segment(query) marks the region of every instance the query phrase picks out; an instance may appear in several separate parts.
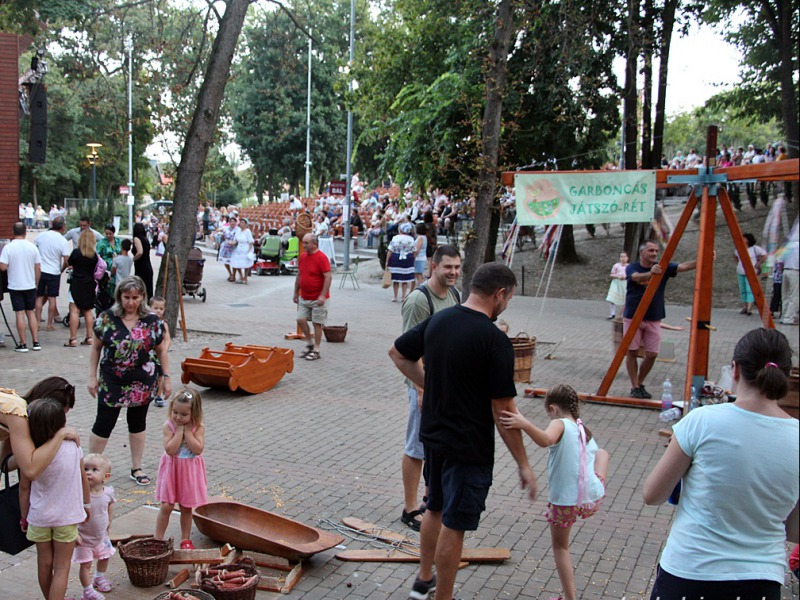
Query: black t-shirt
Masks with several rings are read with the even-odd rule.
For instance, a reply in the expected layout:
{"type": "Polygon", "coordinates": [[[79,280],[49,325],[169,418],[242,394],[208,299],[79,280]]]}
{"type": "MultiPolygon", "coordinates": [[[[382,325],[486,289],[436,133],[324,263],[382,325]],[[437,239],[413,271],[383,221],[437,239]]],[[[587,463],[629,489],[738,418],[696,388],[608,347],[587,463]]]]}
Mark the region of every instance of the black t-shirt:
{"type": "MultiPolygon", "coordinates": [[[[646,290],[647,284],[643,285],[634,282],[630,277],[636,273],[649,273],[652,267],[646,268],[636,261],[626,266],[627,282],[627,288],[624,314],[624,318],[632,319],[646,290]]],[[[677,276],[678,263],[669,263],[660,282],[657,290],[644,316],[643,321],[659,321],[665,319],[665,302],[664,298],[665,288],[668,279],[677,276]]]]}
{"type": "Polygon", "coordinates": [[[94,281],[94,273],[98,258],[97,254],[91,258],[84,256],[78,248],[73,250],[68,259],[68,263],[73,269],[71,280],[78,283],[90,283],[94,281]]]}
{"type": "Polygon", "coordinates": [[[420,438],[426,447],[465,464],[492,465],[494,461],[494,425],[491,400],[516,396],[516,388],[513,380],[514,354],[510,339],[484,314],[459,305],[438,312],[404,334],[395,341],[395,347],[406,359],[417,360],[424,356],[425,372],[424,400],[421,421],[420,438]]]}

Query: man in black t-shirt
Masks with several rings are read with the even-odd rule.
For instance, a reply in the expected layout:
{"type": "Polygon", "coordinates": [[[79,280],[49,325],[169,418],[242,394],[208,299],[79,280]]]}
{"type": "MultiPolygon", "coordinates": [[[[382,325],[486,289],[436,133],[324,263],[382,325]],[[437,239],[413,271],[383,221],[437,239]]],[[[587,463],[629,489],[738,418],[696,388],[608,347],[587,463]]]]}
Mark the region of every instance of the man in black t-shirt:
{"type": "MultiPolygon", "coordinates": [[[[476,529],[491,485],[494,460],[494,431],[501,410],[516,411],[514,400],[516,390],[513,379],[514,354],[510,339],[494,325],[494,321],[507,307],[516,287],[516,278],[511,270],[499,263],[487,263],[478,268],[473,277],[469,297],[463,304],[442,310],[398,338],[389,353],[397,368],[416,385],[424,390],[420,435],[425,448],[425,459],[429,467],[429,485],[427,509],[422,520],[420,570],[409,596],[410,600],[427,600],[434,588],[438,598],[451,599],[465,531],[476,529]],[[433,573],[434,562],[438,578],[433,573]]],[[[530,468],[520,432],[497,427],[518,466],[522,488],[528,488],[531,500],[535,499],[537,490],[536,478],[530,468]]]]}
{"type": "MultiPolygon", "coordinates": [[[[682,263],[669,263],[648,308],[628,349],[626,357],[626,367],[631,383],[630,397],[635,398],[649,399],[653,396],[644,388],[644,380],[651,370],[660,349],[661,335],[661,321],[665,316],[665,302],[664,295],[667,281],[681,272],[696,269],[696,260],[682,263]],[[644,347],[645,355],[640,366],[638,362],[638,349],[644,347]]],[[[653,274],[659,274],[663,272],[657,260],[659,247],[656,242],[648,241],[639,247],[639,262],[630,263],[626,268],[627,278],[627,287],[625,307],[623,317],[623,328],[626,333],[631,321],[637,310],[653,274]]]]}

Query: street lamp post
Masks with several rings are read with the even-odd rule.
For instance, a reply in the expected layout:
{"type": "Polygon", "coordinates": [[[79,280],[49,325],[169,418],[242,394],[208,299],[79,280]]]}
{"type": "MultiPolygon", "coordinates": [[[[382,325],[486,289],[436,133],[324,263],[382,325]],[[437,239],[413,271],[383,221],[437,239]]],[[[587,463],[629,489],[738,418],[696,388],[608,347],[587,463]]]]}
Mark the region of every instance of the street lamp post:
{"type": "Polygon", "coordinates": [[[98,148],[102,147],[102,144],[96,143],[89,143],[85,145],[90,148],[90,153],[86,155],[88,160],[92,167],[92,195],[93,205],[96,211],[96,203],[97,199],[96,190],[96,165],[99,155],[97,151],[98,148]]]}

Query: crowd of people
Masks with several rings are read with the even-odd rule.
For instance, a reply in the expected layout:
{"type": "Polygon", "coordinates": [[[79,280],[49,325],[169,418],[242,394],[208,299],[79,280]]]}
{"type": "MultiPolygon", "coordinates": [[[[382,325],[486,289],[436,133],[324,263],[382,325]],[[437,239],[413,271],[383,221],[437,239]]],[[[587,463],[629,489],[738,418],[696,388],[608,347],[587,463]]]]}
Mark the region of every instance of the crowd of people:
{"type": "MultiPolygon", "coordinates": [[[[746,149],[742,146],[735,147],[721,146],[716,150],[716,164],[720,167],[726,167],[777,161],[788,159],[788,155],[785,144],[779,143],[769,143],[758,145],[750,143],[746,149]]],[[[666,169],[682,169],[706,166],[706,157],[697,153],[696,148],[690,148],[686,154],[681,150],[677,150],[671,159],[665,154],[661,154],[660,167],[666,169]]]]}
{"type": "MultiPolygon", "coordinates": [[[[52,326],[62,271],[71,267],[69,348],[78,345],[79,316],[84,317],[89,355],[87,390],[98,403],[85,457],[76,431],[66,425],[66,414],[74,404],[74,387],[64,378],[49,378],[22,397],[0,389],[0,438],[4,441],[1,458],[14,454],[7,468],[20,468],[21,528],[36,546],[41,590],[45,598],[64,597],[71,563],[78,563],[83,600],[102,600],[115,584],[106,567],[114,552],[107,535],[116,497],[108,483],[112,467],[104,452],[123,409],[128,428],[131,480],[144,487],[153,483],[143,466],[148,407],[169,402],[161,439],[164,450],[156,476],[155,495],[159,508],[154,535],[163,540],[173,508],[180,509],[181,548],[189,549],[193,508],[206,503],[205,428],[200,394],[188,386],[173,392],[168,351],[171,337],[162,317],[164,300],[153,296],[152,245],[166,244],[167,224],[144,215],[134,224],[132,240],[119,240],[111,224],[99,234],[84,217],[77,228],[66,233],[63,218],[56,216],[34,245],[27,241],[25,223],[14,224],[14,241],[4,250],[0,262],[8,272],[22,353],[26,351],[26,318],[32,338],[32,350],[40,350],[37,327],[46,303],[52,326]],[[98,295],[111,292],[112,303],[94,318],[98,295]]],[[[514,347],[498,320],[517,291],[517,276],[505,265],[489,262],[476,269],[464,302],[455,289],[462,261],[457,247],[436,240],[469,212],[469,201],[451,203],[444,194],[412,196],[403,201],[372,195],[360,201],[358,209],[381,229],[362,228],[365,238],[388,237],[387,271],[396,302],[402,302],[403,331],[389,349],[389,357],[406,380],[409,415],[401,466],[404,500],[400,521],[420,533],[420,564],[408,597],[413,600],[453,599],[465,532],[477,530],[492,485],[496,431],[517,466],[520,484],[533,502],[539,491],[521,433],[548,452],[548,498],[546,515],[563,600],[577,598],[569,542],[576,523],[603,510],[610,456],[601,446],[603,430],[586,426],[575,389],[565,384],[550,387],[543,403],[550,422],[541,427],[522,415],[515,403],[514,347]],[[424,472],[425,497],[417,497],[424,472]]],[[[800,430],[777,403],[786,396],[792,355],[787,337],[776,330],[756,329],[743,336],[732,353],[735,402],[691,410],[676,426],[665,455],[643,483],[643,502],[657,505],[680,492],[676,517],[660,560],[651,599],[755,597],[777,600],[785,577],[784,541],[799,542],[800,430]],[[788,450],[776,459],[773,449],[776,443],[788,450]],[[758,442],[755,452],[743,440],[758,442]]],[[[665,287],[671,277],[697,268],[694,260],[659,266],[659,243],[643,243],[634,262],[623,252],[611,271],[608,297],[612,319],[620,306],[626,331],[653,276],[660,277],[655,297],[638,328],[625,360],[633,398],[652,398],[644,383],[660,349],[665,287]]],[[[331,265],[318,243],[342,222],[341,202],[326,197],[312,208],[314,228],[303,236],[293,299],[297,306],[297,324],[306,346],[301,358],[313,362],[322,358],[320,345],[330,303],[331,265]]],[[[246,284],[256,243],[246,216],[205,206],[198,214],[198,236],[214,236],[231,281],[246,284]]],[[[783,281],[797,281],[797,242],[780,259],[783,281]]],[[[752,294],[746,276],[741,289],[744,315],[751,311],[752,294]]],[[[746,238],[754,268],[765,258],[754,239],[746,238]]],[[[304,206],[285,218],[291,231],[304,206]]],[[[795,307],[783,305],[784,317],[797,316],[795,307]]]]}

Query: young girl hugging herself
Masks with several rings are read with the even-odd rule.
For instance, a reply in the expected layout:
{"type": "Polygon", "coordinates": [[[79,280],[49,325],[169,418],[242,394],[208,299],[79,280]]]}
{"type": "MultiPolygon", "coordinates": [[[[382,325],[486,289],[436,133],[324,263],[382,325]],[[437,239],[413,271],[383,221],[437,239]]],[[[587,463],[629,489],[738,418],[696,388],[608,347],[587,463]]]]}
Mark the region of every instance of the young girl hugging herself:
{"type": "MultiPolygon", "coordinates": [[[[39,584],[45,600],[63,600],[67,589],[71,558],[78,533],[77,525],[87,519],[90,514],[89,487],[83,468],[82,450],[75,443],[63,441],[53,460],[33,482],[21,475],[20,488],[21,527],[28,539],[36,544],[39,584]]],[[[66,422],[64,407],[59,401],[51,398],[41,398],[28,405],[29,423],[32,440],[37,448],[53,438],[66,422]]]]}
{"type": "Polygon", "coordinates": [[[628,264],[628,256],[626,252],[621,252],[619,256],[619,262],[614,264],[609,276],[611,280],[606,299],[609,304],[610,310],[610,315],[607,319],[614,319],[616,315],[616,306],[624,306],[626,297],[627,287],[627,277],[626,268],[628,264]]]}
{"type": "MultiPolygon", "coordinates": [[[[149,300],[150,311],[163,321],[165,310],[165,299],[160,296],[155,296],[149,300]]],[[[157,395],[154,400],[155,407],[163,407],[164,403],[163,396],[164,378],[161,372],[160,364],[156,366],[159,371],[157,395]]],[[[168,327],[165,322],[164,333],[164,342],[167,352],[171,344],[171,339],[168,327]]]]}
{"type": "Polygon", "coordinates": [[[83,589],[81,600],[104,600],[103,592],[109,592],[112,587],[106,576],[109,559],[115,552],[109,537],[109,533],[112,519],[112,506],[115,501],[112,487],[105,485],[111,476],[111,466],[109,461],[103,454],[89,454],[84,459],[84,469],[90,492],[91,514],[88,520],[78,525],[78,539],[73,554],[72,561],[80,564],[79,578],[83,589]],[[91,572],[92,562],[97,559],[97,569],[93,577],[91,572]]]}
{"type": "Polygon", "coordinates": [[[589,430],[583,424],[579,416],[579,400],[575,391],[568,385],[558,385],[549,389],[545,398],[545,410],[552,420],[545,430],[540,429],[518,413],[502,411],[499,422],[506,428],[523,430],[541,447],[547,447],[549,452],[548,463],[549,482],[548,487],[548,510],[546,514],[550,527],[554,558],[564,595],[557,599],[576,600],[572,565],[569,553],[569,538],[571,529],[578,517],[585,519],[596,513],[605,494],[605,481],[609,457],[606,451],[599,449],[589,430]]]}
{"type": "Polygon", "coordinates": [[[192,520],[192,508],[207,503],[207,485],[206,472],[203,456],[205,427],[203,423],[201,396],[196,390],[185,387],[172,395],[169,404],[169,417],[163,428],[164,452],[160,462],[156,490],[156,500],[161,503],[156,522],[156,538],[163,540],[175,502],[180,506],[180,523],[182,540],[180,547],[184,549],[195,549],[190,539],[192,520]]]}

